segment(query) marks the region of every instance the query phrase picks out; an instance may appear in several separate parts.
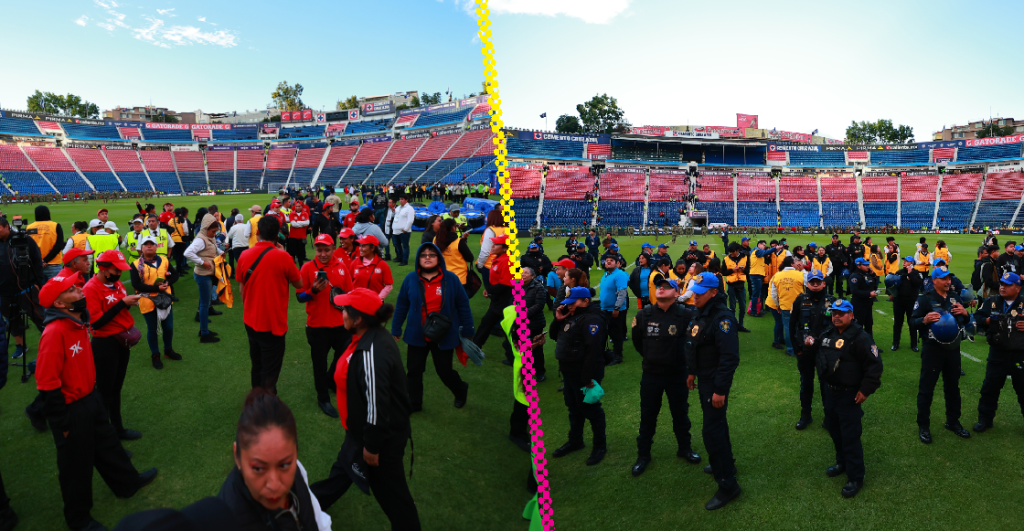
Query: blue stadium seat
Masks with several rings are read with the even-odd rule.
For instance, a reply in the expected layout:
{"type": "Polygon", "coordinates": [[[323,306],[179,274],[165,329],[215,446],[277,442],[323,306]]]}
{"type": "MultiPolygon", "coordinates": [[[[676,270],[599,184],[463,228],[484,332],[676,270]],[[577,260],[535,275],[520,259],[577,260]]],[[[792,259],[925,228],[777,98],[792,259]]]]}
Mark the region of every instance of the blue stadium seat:
{"type": "Polygon", "coordinates": [[[385,132],[390,130],[393,124],[394,119],[387,119],[383,120],[375,120],[359,122],[350,122],[345,131],[345,135],[364,134],[374,132],[385,132]]]}
{"type": "Polygon", "coordinates": [[[938,217],[937,221],[939,229],[961,229],[966,228],[969,224],[974,205],[974,201],[940,201],[939,206],[938,217]]]}
{"type": "MultiPolygon", "coordinates": [[[[865,222],[868,227],[882,227],[888,224],[895,225],[897,217],[897,202],[864,202],[865,222]]],[[[829,217],[829,224],[834,224],[829,217]]]]}
{"type": "Polygon", "coordinates": [[[346,174],[345,173],[343,184],[359,184],[364,181],[373,169],[375,165],[361,165],[357,166],[351,166],[346,174]]]}
{"type": "Polygon", "coordinates": [[[484,156],[482,157],[471,157],[467,159],[462,159],[462,163],[453,169],[441,182],[446,183],[459,183],[479,174],[481,171],[485,172],[494,168],[493,163],[495,156],[484,156]]]}
{"type": "Polygon", "coordinates": [[[169,193],[181,193],[182,191],[175,173],[171,172],[151,172],[153,171],[147,173],[158,191],[169,193]]]}
{"type": "MultiPolygon", "coordinates": [[[[38,128],[32,120],[0,118],[0,132],[24,134],[39,136],[46,136],[41,134],[38,128]]],[[[52,194],[52,189],[49,190],[52,194]]],[[[27,193],[34,193],[32,192],[24,192],[27,193]]],[[[34,192],[38,193],[42,192],[34,192]]]]}
{"type": "Polygon", "coordinates": [[[543,205],[542,220],[541,226],[546,227],[580,227],[591,223],[593,212],[593,204],[589,202],[573,200],[545,200],[543,205]]]}
{"type": "Polygon", "coordinates": [[[44,173],[49,181],[63,194],[91,191],[89,187],[76,172],[52,171],[45,171],[44,173]]]}
{"type": "Polygon", "coordinates": [[[470,159],[466,158],[454,158],[452,159],[442,159],[431,165],[431,162],[418,162],[412,163],[406,172],[412,172],[421,167],[420,165],[426,165],[430,168],[424,172],[421,170],[422,174],[419,178],[418,182],[430,184],[437,182],[470,159]]]}
{"type": "Polygon", "coordinates": [[[834,166],[846,166],[845,157],[844,152],[818,152],[790,151],[790,165],[795,166],[829,167],[834,166]]]}
{"type": "Polygon", "coordinates": [[[234,171],[208,171],[210,188],[215,191],[222,190],[231,190],[234,186],[234,171]]]}
{"type": "Polygon", "coordinates": [[[916,229],[925,227],[931,228],[934,214],[935,202],[907,202],[905,201],[901,203],[901,226],[905,228],[916,229]]]}
{"type": "Polygon", "coordinates": [[[44,194],[53,193],[53,189],[46,182],[37,172],[17,171],[0,171],[0,176],[3,177],[13,190],[21,194],[44,194]]]}
{"type": "Polygon", "coordinates": [[[991,146],[967,147],[959,148],[957,154],[957,162],[1020,158],[1022,157],[1022,143],[991,146]]]}
{"type": "MultiPolygon", "coordinates": [[[[857,203],[849,202],[836,202],[822,201],[822,214],[825,225],[833,225],[846,227],[860,224],[860,216],[857,203]]],[[[893,209],[889,223],[895,223],[895,209],[893,209]]]]}
{"type": "Polygon", "coordinates": [[[266,169],[264,173],[264,181],[265,185],[282,185],[288,181],[291,172],[291,168],[283,168],[281,169],[266,169]]]}
{"type": "Polygon", "coordinates": [[[367,184],[383,184],[388,183],[405,164],[404,162],[398,163],[380,164],[376,169],[367,184]]]}
{"type": "Polygon", "coordinates": [[[142,129],[142,134],[146,141],[180,141],[191,142],[192,140],[192,134],[190,130],[167,129],[142,129]]]}
{"type": "Polygon", "coordinates": [[[912,165],[929,164],[929,150],[925,149],[916,149],[918,150],[874,151],[870,152],[871,161],[871,165],[912,165]]]}
{"type": "Polygon", "coordinates": [[[292,138],[290,139],[303,138],[324,138],[326,125],[315,125],[314,126],[284,127],[279,130],[278,137],[281,139],[292,138]]]}
{"type": "Polygon", "coordinates": [[[507,138],[507,153],[511,156],[538,157],[543,158],[583,160],[583,143],[579,142],[549,140],[543,141],[515,138],[507,138]]]}
{"type": "Polygon", "coordinates": [[[329,185],[334,185],[342,176],[347,168],[347,166],[333,167],[325,166],[322,170],[319,178],[318,183],[329,185]]]}
{"type": "Polygon", "coordinates": [[[427,114],[421,114],[415,123],[413,129],[428,126],[432,126],[449,123],[455,123],[462,122],[473,108],[467,108],[463,110],[447,112],[427,114]]]}
{"type": "Polygon", "coordinates": [[[979,202],[978,212],[975,219],[975,226],[980,227],[988,226],[993,227],[1007,227],[1009,224],[1019,204],[1019,200],[989,200],[979,202]]]}
{"type": "MultiPolygon", "coordinates": [[[[599,220],[597,224],[612,227],[623,227],[628,226],[641,227],[643,223],[643,209],[644,203],[641,201],[615,201],[605,200],[598,203],[598,212],[599,220]]],[[[518,200],[516,200],[516,206],[518,209],[518,200]]],[[[674,218],[678,221],[678,215],[674,218]]]]}
{"type": "Polygon", "coordinates": [[[236,188],[240,190],[254,189],[258,189],[264,171],[256,170],[237,170],[237,179],[236,188]]]}
{"type": "Polygon", "coordinates": [[[782,201],[779,206],[781,213],[781,222],[783,227],[815,227],[819,226],[818,202],[794,202],[782,201]]]}
{"type": "MultiPolygon", "coordinates": [[[[112,173],[108,172],[85,172],[84,174],[95,187],[97,192],[110,191],[121,191],[122,189],[112,173]]],[[[147,183],[146,189],[149,188],[147,183]]],[[[145,178],[143,174],[143,181],[145,178]]]]}
{"type": "Polygon", "coordinates": [[[648,225],[653,224],[659,226],[673,225],[679,223],[679,209],[685,206],[684,203],[668,201],[650,201],[648,204],[648,225]]]}
{"type": "Polygon", "coordinates": [[[121,139],[120,133],[116,127],[103,125],[105,126],[86,125],[70,123],[61,123],[69,138],[86,138],[121,139]]]}
{"type": "Polygon", "coordinates": [[[184,192],[204,191],[208,190],[205,172],[179,172],[178,174],[185,189],[184,192]]]}
{"type": "Polygon", "coordinates": [[[260,130],[259,128],[233,128],[229,130],[216,130],[213,134],[213,138],[215,141],[238,140],[258,140],[259,138],[258,134],[260,130]]]}
{"type": "Polygon", "coordinates": [[[536,217],[539,201],[539,199],[532,199],[516,199],[514,207],[516,222],[519,227],[532,227],[536,225],[536,217]]]}
{"type": "MultiPolygon", "coordinates": [[[[125,187],[130,191],[152,191],[149,182],[146,178],[146,174],[142,172],[119,172],[118,175],[125,187]]],[[[116,191],[121,189],[110,173],[108,179],[104,179],[103,186],[107,187],[114,186],[116,191]]],[[[100,190],[101,184],[93,180],[93,184],[100,190]]]]}
{"type": "Polygon", "coordinates": [[[293,171],[292,178],[292,182],[304,186],[309,185],[318,168],[300,168],[296,167],[293,171]]]}
{"type": "Polygon", "coordinates": [[[611,145],[612,152],[611,159],[616,160],[632,160],[662,162],[704,162],[703,152],[700,147],[680,144],[666,144],[616,139],[613,139],[611,145]]]}
{"type": "Polygon", "coordinates": [[[776,204],[773,202],[737,202],[737,222],[739,226],[776,226],[778,221],[778,217],[776,213],[776,204]]]}

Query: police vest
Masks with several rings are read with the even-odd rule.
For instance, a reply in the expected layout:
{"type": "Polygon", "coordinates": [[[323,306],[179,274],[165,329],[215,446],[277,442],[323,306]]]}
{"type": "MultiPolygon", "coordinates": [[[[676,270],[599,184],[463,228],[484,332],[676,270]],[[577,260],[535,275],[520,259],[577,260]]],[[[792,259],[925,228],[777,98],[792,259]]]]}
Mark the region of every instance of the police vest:
{"type": "Polygon", "coordinates": [[[748,258],[742,254],[735,259],[734,259],[729,255],[724,256],[724,263],[729,274],[726,278],[726,282],[729,283],[742,282],[746,280],[746,274],[742,272],[737,273],[733,270],[736,268],[746,268],[748,262],[748,258]]]}
{"type": "Polygon", "coordinates": [[[655,365],[660,367],[685,369],[685,356],[680,360],[677,354],[680,341],[686,341],[685,337],[687,326],[691,320],[691,312],[674,303],[667,312],[654,305],[649,305],[642,309],[639,316],[634,318],[633,326],[641,325],[644,329],[632,332],[643,334],[644,339],[642,356],[645,364],[655,365]]]}
{"type": "Polygon", "coordinates": [[[561,325],[563,329],[559,332],[555,352],[556,360],[568,362],[580,362],[584,360],[586,354],[583,347],[584,343],[584,334],[590,332],[586,329],[591,325],[597,325],[604,326],[603,319],[599,313],[588,311],[578,315],[573,315],[566,318],[561,325]]]}
{"type": "MultiPolygon", "coordinates": [[[[1007,305],[1001,296],[997,295],[989,298],[982,304],[989,305],[990,315],[990,323],[986,331],[986,335],[989,345],[1004,352],[1024,354],[1024,332],[1017,330],[1016,323],[1024,318],[1024,298],[1019,297],[1012,303],[1007,305]]],[[[1022,361],[1019,356],[1015,356],[1014,362],[1022,361]]]]}
{"type": "Polygon", "coordinates": [[[250,236],[248,242],[248,246],[251,248],[257,243],[258,239],[258,229],[257,225],[262,216],[261,214],[255,214],[248,222],[250,225],[250,236]]]}
{"type": "MultiPolygon", "coordinates": [[[[819,300],[814,300],[805,294],[799,307],[793,309],[799,312],[798,317],[798,330],[800,330],[802,335],[801,339],[820,336],[824,329],[831,325],[827,319],[830,315],[829,308],[834,299],[831,296],[825,295],[819,300]]],[[[820,343],[816,340],[811,349],[816,349],[820,343]]],[[[807,346],[802,347],[807,350],[807,346]]]]}
{"type": "MultiPolygon", "coordinates": [[[[39,248],[41,256],[44,257],[52,250],[57,241],[56,229],[57,223],[52,221],[37,221],[27,226],[27,230],[35,229],[37,233],[30,236],[36,243],[39,248]]],[[[62,264],[62,252],[58,252],[55,257],[48,262],[49,265],[58,265],[62,264]]]]}
{"type": "Polygon", "coordinates": [[[845,332],[839,333],[838,329],[830,326],[821,336],[816,361],[817,372],[821,380],[833,385],[853,387],[860,385],[863,378],[862,366],[852,353],[855,344],[859,341],[871,341],[870,336],[861,328],[852,324],[845,332]]]}
{"type": "MultiPolygon", "coordinates": [[[[94,260],[105,251],[118,249],[118,236],[115,234],[98,234],[96,235],[89,235],[87,238],[89,247],[94,251],[94,260]]],[[[99,270],[98,264],[94,263],[94,272],[98,272],[99,270]]]]}
{"type": "Polygon", "coordinates": [[[687,366],[699,370],[717,367],[720,360],[720,353],[715,338],[714,327],[719,326],[720,321],[728,320],[731,326],[735,326],[734,315],[727,307],[718,306],[692,320],[688,325],[685,353],[687,366]]]}
{"type": "MultiPolygon", "coordinates": [[[[166,281],[169,264],[169,260],[165,257],[155,256],[156,267],[152,266],[145,263],[141,257],[134,261],[133,264],[136,268],[143,284],[152,285],[156,286],[166,281]]],[[[139,300],[139,306],[140,312],[144,314],[152,312],[155,308],[154,304],[148,297],[141,297],[139,300]]],[[[150,292],[149,295],[156,295],[160,292],[150,292]]],[[[169,287],[168,293],[172,292],[169,287]]]]}

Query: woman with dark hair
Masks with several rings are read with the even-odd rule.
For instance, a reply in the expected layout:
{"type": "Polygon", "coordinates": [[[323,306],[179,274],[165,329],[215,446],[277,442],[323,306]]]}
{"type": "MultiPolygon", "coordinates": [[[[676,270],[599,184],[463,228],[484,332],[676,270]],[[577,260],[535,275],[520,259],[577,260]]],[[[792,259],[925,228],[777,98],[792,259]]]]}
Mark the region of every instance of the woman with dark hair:
{"type": "Polygon", "coordinates": [[[356,239],[359,249],[359,256],[350,260],[349,265],[353,272],[353,285],[371,290],[379,294],[380,300],[384,300],[393,288],[393,279],[390,267],[381,257],[379,242],[376,237],[368,234],[356,239]]]}
{"type": "Polygon", "coordinates": [[[233,450],[234,466],[220,489],[218,497],[230,507],[236,518],[239,531],[254,531],[296,529],[322,531],[331,529],[331,517],[322,511],[318,501],[308,485],[308,474],[297,458],[297,429],[295,419],[290,409],[277,397],[261,387],[256,387],[248,393],[238,422],[233,450]]]}
{"type": "Polygon", "coordinates": [[[197,228],[201,227],[202,221],[204,216],[210,211],[205,207],[200,207],[197,211],[196,216],[192,224],[193,227],[197,228]]]}
{"type": "Polygon", "coordinates": [[[379,226],[375,222],[375,216],[373,210],[369,208],[363,208],[357,215],[355,219],[355,224],[352,228],[353,233],[358,237],[365,235],[371,235],[375,237],[379,243],[379,247],[387,248],[389,240],[379,226]]]}
{"type": "Polygon", "coordinates": [[[226,232],[229,232],[236,220],[236,217],[240,212],[238,208],[232,208],[230,214],[225,222],[225,226],[226,232]]]}
{"type": "Polygon", "coordinates": [[[436,221],[440,219],[440,216],[436,215],[431,215],[426,220],[425,228],[421,237],[421,245],[425,243],[433,243],[436,233],[436,221]]]}
{"type": "Polygon", "coordinates": [[[447,270],[458,276],[461,283],[465,286],[468,275],[468,264],[474,259],[466,241],[469,234],[466,230],[460,237],[455,218],[440,219],[440,217],[435,220],[436,233],[434,243],[441,251],[447,270]]]}
{"type": "Polygon", "coordinates": [[[389,304],[384,304],[375,292],[357,287],[349,293],[336,296],[333,300],[334,304],[343,308],[344,325],[353,335],[348,347],[339,359],[334,375],[340,419],[345,430],[345,439],[328,477],[312,485],[312,491],[325,509],[329,508],[355,483],[363,492],[372,493],[395,530],[420,530],[420,524],[416,507],[405,479],[403,458],[406,441],[411,438],[410,407],[405,371],[397,342],[383,326],[391,317],[395,309],[389,304]]]}
{"type": "Polygon", "coordinates": [[[174,215],[167,223],[167,229],[175,245],[171,249],[172,255],[177,273],[179,277],[185,275],[185,266],[186,262],[184,253],[191,241],[191,235],[190,226],[188,220],[188,209],[184,207],[174,209],[174,215]]]}
{"type": "Polygon", "coordinates": [[[566,277],[563,291],[556,296],[555,301],[561,301],[568,297],[569,290],[575,287],[590,287],[589,275],[580,269],[576,268],[571,268],[566,273],[566,277]]]}
{"type": "Polygon", "coordinates": [[[650,263],[651,259],[650,255],[646,253],[641,253],[637,259],[637,266],[630,275],[629,284],[630,289],[640,302],[641,307],[651,304],[649,294],[648,282],[651,274],[654,269],[650,263]]]}

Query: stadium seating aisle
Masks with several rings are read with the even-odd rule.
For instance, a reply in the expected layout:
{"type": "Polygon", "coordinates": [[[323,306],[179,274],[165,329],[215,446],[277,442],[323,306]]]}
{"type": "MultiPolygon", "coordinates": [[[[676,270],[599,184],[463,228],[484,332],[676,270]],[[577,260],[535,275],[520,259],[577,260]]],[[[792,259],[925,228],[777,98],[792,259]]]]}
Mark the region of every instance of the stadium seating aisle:
{"type": "Polygon", "coordinates": [[[981,173],[972,173],[970,174],[947,174],[943,176],[942,188],[940,194],[941,198],[939,205],[937,224],[940,229],[965,229],[969,224],[978,190],[981,182],[981,173]]]}
{"type": "Polygon", "coordinates": [[[367,184],[385,184],[392,180],[399,171],[405,166],[405,162],[400,162],[396,163],[381,163],[373,172],[372,176],[367,184]]]}
{"type": "MultiPolygon", "coordinates": [[[[300,148],[297,154],[291,182],[303,186],[308,186],[311,182],[326,150],[326,144],[324,147],[300,148]]],[[[317,147],[321,144],[315,144],[317,147]]]]}
{"type": "Polygon", "coordinates": [[[437,160],[457,141],[461,138],[459,134],[450,134],[429,138],[411,160],[414,162],[425,161],[433,162],[437,160]]]}
{"type": "Polygon", "coordinates": [[[26,153],[52,184],[63,194],[84,192],[91,190],[87,183],[79,176],[74,167],[61,150],[53,147],[26,146],[24,149],[26,153]]]}
{"type": "MultiPolygon", "coordinates": [[[[607,227],[620,227],[633,226],[637,227],[642,226],[643,220],[643,207],[644,205],[642,201],[628,201],[602,200],[598,204],[598,224],[607,227]]],[[[678,222],[678,213],[675,219],[678,222]]]]}
{"type": "Polygon", "coordinates": [[[139,152],[143,163],[149,176],[157,190],[164,191],[170,193],[181,193],[182,191],[177,178],[170,151],[150,150],[143,149],[139,152]]]}
{"type": "Polygon", "coordinates": [[[465,117],[474,109],[467,108],[462,110],[447,112],[425,114],[421,113],[414,126],[418,128],[424,126],[451,123],[456,123],[464,121],[465,117]]]}
{"type": "Polygon", "coordinates": [[[317,183],[333,185],[340,179],[349,165],[359,146],[354,145],[342,146],[336,144],[332,146],[317,183]]]}
{"type": "Polygon", "coordinates": [[[480,157],[472,157],[468,159],[464,159],[462,163],[452,169],[450,173],[443,179],[439,182],[446,183],[459,183],[467,180],[471,182],[476,182],[483,171],[486,176],[486,172],[494,168],[495,156],[482,156],[480,157]]]}

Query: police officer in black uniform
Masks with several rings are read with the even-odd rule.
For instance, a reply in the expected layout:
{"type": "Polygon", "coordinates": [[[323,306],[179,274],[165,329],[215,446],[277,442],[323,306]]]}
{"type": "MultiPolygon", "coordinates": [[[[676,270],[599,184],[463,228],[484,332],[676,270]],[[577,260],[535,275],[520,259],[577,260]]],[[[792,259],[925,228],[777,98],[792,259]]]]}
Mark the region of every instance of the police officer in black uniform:
{"type": "Polygon", "coordinates": [[[873,303],[878,294],[878,278],[870,268],[870,262],[864,258],[856,258],[854,262],[857,269],[849,276],[849,283],[854,317],[865,331],[872,334],[873,318],[872,310],[873,303]]]}
{"type": "Polygon", "coordinates": [[[832,243],[826,246],[826,254],[828,255],[833,266],[833,271],[831,281],[828,285],[829,295],[835,295],[842,299],[844,292],[843,285],[844,278],[842,274],[842,270],[848,268],[848,258],[846,246],[840,240],[838,234],[833,233],[832,236],[832,243]]]}
{"type": "Polygon", "coordinates": [[[675,303],[679,294],[677,281],[662,278],[656,281],[656,303],[640,310],[632,322],[632,339],[634,346],[643,359],[642,365],[643,371],[640,383],[640,403],[641,413],[639,433],[637,440],[638,458],[632,469],[633,477],[642,474],[651,461],[651,449],[662,402],[662,394],[667,396],[678,446],[677,456],[695,464],[701,462],[701,457],[692,450],[690,429],[691,425],[688,415],[688,396],[685,351],[687,325],[694,319],[695,313],[690,307],[675,303]]]}
{"type": "Polygon", "coordinates": [[[584,447],[583,436],[584,420],[590,420],[594,440],[592,452],[586,462],[588,466],[597,465],[606,454],[606,418],[600,402],[590,403],[585,401],[586,394],[596,387],[599,391],[604,372],[604,349],[607,339],[608,328],[599,306],[591,303],[591,289],[584,287],[575,287],[570,290],[568,295],[556,309],[549,336],[557,342],[555,354],[564,380],[563,398],[569,413],[570,432],[568,442],[555,450],[553,456],[558,459],[584,447]]]}
{"type": "Polygon", "coordinates": [[[835,477],[846,472],[848,481],[841,490],[842,497],[853,498],[863,486],[865,470],[861,438],[863,413],[861,405],[872,393],[880,387],[883,368],[879,350],[868,333],[853,318],[853,306],[847,301],[836,301],[831,306],[831,325],[820,336],[816,362],[820,379],[826,383],[825,416],[827,425],[836,450],[836,463],[826,470],[827,477],[835,477]]]}
{"type": "MultiPolygon", "coordinates": [[[[812,402],[814,390],[816,359],[819,344],[817,339],[830,324],[828,314],[833,298],[827,294],[824,272],[815,270],[808,274],[806,283],[807,291],[796,298],[791,311],[790,328],[791,344],[796,355],[800,382],[801,417],[794,428],[802,430],[812,423],[812,402]]],[[[819,377],[819,391],[823,404],[825,399],[824,383],[819,377]]]]}
{"type": "Polygon", "coordinates": [[[890,293],[890,300],[892,300],[894,316],[893,335],[891,350],[896,351],[899,347],[904,322],[905,318],[909,328],[911,351],[919,352],[917,329],[909,325],[914,303],[919,295],[924,281],[921,272],[914,268],[915,261],[913,256],[908,256],[903,259],[903,267],[895,274],[899,276],[900,282],[894,293],[890,293]]]}
{"type": "MultiPolygon", "coordinates": [[[[849,245],[846,249],[846,263],[844,267],[848,268],[850,276],[858,269],[857,266],[856,259],[865,257],[865,250],[860,238],[859,234],[854,234],[849,245]]],[[[849,283],[849,278],[848,276],[846,289],[848,291],[852,290],[852,286],[849,283]]],[[[841,299],[843,295],[836,295],[841,299]]],[[[856,313],[854,318],[857,318],[856,313]]]]}
{"type": "Polygon", "coordinates": [[[592,256],[586,251],[585,244],[581,243],[578,243],[575,251],[570,255],[570,259],[574,261],[576,265],[576,268],[587,273],[592,268],[594,264],[592,256]]]}
{"type": "Polygon", "coordinates": [[[726,417],[729,393],[735,371],[739,363],[738,324],[734,313],[729,310],[725,294],[719,291],[720,281],[713,273],[702,273],[690,289],[695,293],[693,299],[699,313],[688,326],[686,347],[687,385],[690,390],[698,390],[703,414],[703,441],[709,455],[710,464],[704,471],[713,475],[720,488],[704,507],[708,510],[715,510],[724,506],[740,494],[741,489],[736,480],[736,471],[726,417]]]}
{"type": "Polygon", "coordinates": [[[989,347],[985,378],[982,385],[978,409],[978,421],[974,426],[974,431],[980,433],[992,427],[997,408],[1000,392],[1009,376],[1023,415],[1024,413],[1024,300],[1021,296],[1021,280],[1018,274],[1010,272],[1003,272],[1000,278],[999,294],[988,298],[974,314],[979,329],[985,331],[988,339],[989,347]]]}
{"type": "Polygon", "coordinates": [[[697,241],[692,239],[689,243],[689,248],[686,250],[681,258],[685,261],[687,270],[694,263],[698,263],[702,265],[707,261],[707,257],[705,253],[697,248],[697,241]]]}
{"type": "Polygon", "coordinates": [[[935,386],[941,373],[943,381],[946,410],[945,428],[964,438],[970,438],[970,433],[960,424],[961,408],[961,397],[959,387],[961,363],[960,349],[961,333],[951,341],[939,342],[931,328],[945,313],[953,314],[957,326],[962,327],[969,322],[969,315],[963,305],[959,293],[952,292],[948,268],[944,265],[933,269],[931,275],[933,288],[917,298],[911,318],[911,325],[922,334],[922,364],[917,402],[917,422],[919,426],[919,439],[926,444],[933,442],[930,432],[930,414],[935,386]]]}

